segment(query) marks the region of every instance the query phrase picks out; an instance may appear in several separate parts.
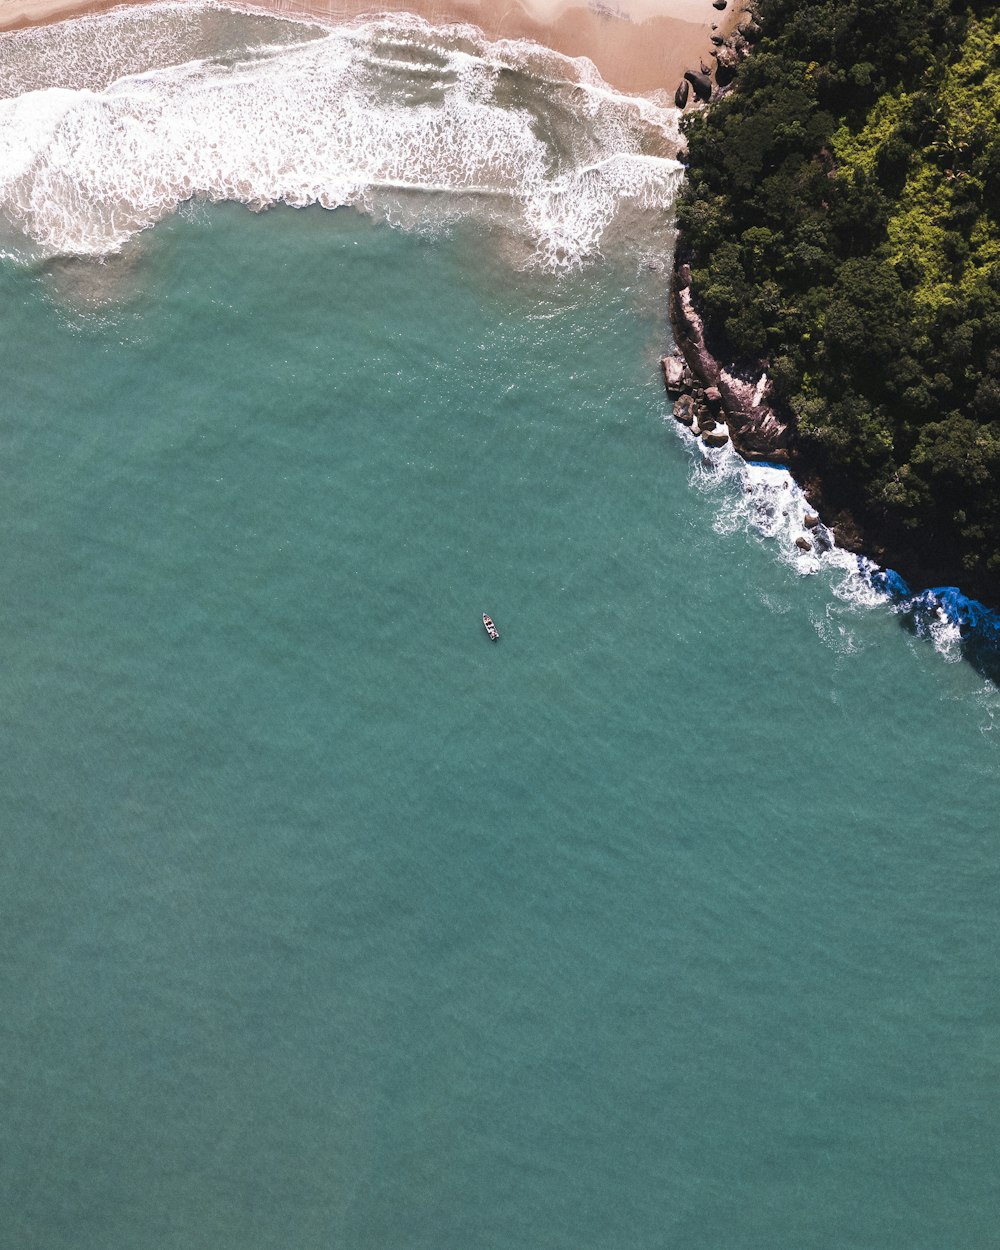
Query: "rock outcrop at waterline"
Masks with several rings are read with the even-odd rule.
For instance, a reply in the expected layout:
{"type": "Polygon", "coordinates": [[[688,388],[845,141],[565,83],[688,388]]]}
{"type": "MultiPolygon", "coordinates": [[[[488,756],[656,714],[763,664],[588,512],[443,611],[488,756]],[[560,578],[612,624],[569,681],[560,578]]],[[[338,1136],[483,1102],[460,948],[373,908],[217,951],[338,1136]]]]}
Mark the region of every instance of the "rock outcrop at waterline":
{"type": "Polygon", "coordinates": [[[669,394],[682,394],[686,389],[686,380],[689,376],[683,356],[666,356],[661,359],[661,366],[663,370],[665,383],[669,394]]]}
{"type": "Polygon", "coordinates": [[[686,426],[708,446],[721,447],[729,443],[729,431],[726,425],[717,421],[711,414],[705,392],[698,389],[692,375],[684,369],[680,382],[670,382],[671,377],[676,377],[675,366],[679,363],[683,369],[683,360],[678,357],[664,357],[661,362],[668,391],[674,396],[673,415],[676,420],[686,426]]]}
{"type": "Polygon", "coordinates": [[[775,384],[768,403],[789,426],[794,475],[816,510],[836,524],[839,543],[897,571],[912,586],[935,587],[960,579],[964,591],[1000,607],[1000,284],[997,280],[997,171],[1000,167],[1000,129],[996,124],[1000,63],[988,53],[1000,43],[1000,5],[923,5],[907,0],[880,5],[819,0],[733,0],[729,17],[754,52],[729,86],[721,86],[718,55],[711,104],[688,109],[683,122],[687,176],[677,199],[677,256],[692,265],[694,305],[705,321],[705,341],[721,362],[738,361],[750,381],[765,367],[775,384]]]}
{"type": "MultiPolygon", "coordinates": [[[[667,391],[679,397],[674,406],[675,416],[711,445],[724,445],[732,437],[734,447],[748,460],[788,461],[789,455],[789,431],[767,401],[771,385],[762,365],[759,377],[749,379],[718,361],[707,348],[704,325],[692,301],[690,268],[682,264],[675,273],[671,301],[671,317],[680,354],[662,361],[667,391]]],[[[698,101],[707,103],[727,90],[759,29],[753,4],[745,5],[736,29],[729,38],[713,36],[715,67],[701,63],[698,71],[687,70],[674,98],[678,108],[684,108],[689,98],[689,87],[698,101]]],[[[715,7],[724,10],[727,0],[716,0],[715,7]]]]}
{"type": "MultiPolygon", "coordinates": [[[[706,346],[704,325],[692,302],[690,268],[683,264],[675,274],[671,302],[671,317],[680,356],[663,357],[662,367],[668,392],[693,395],[692,406],[697,419],[700,404],[706,418],[724,417],[727,432],[720,445],[732,438],[734,447],[748,460],[786,462],[789,458],[789,428],[778,417],[768,402],[770,383],[765,370],[755,379],[742,376],[716,359],[706,346]]],[[[675,404],[675,416],[684,421],[675,404]]]]}
{"type": "Polygon", "coordinates": [[[725,422],[718,419],[722,409],[721,395],[716,387],[700,388],[696,379],[680,355],[662,357],[661,364],[668,393],[674,397],[673,412],[675,419],[686,426],[709,447],[724,447],[730,440],[729,428],[725,422]]]}
{"type": "MultiPolygon", "coordinates": [[[[675,104],[680,109],[684,109],[689,101],[689,87],[693,89],[696,101],[707,104],[715,97],[724,93],[732,83],[739,65],[749,53],[751,43],[759,36],[760,28],[757,22],[755,9],[748,4],[741,11],[744,15],[729,38],[714,33],[709,38],[713,46],[710,54],[715,63],[711,66],[701,61],[698,70],[687,70],[675,93],[675,104]]],[[[713,6],[720,10],[726,8],[726,0],[722,0],[713,6]]],[[[714,23],[712,29],[717,30],[714,23]]]]}
{"type": "Polygon", "coordinates": [[[691,86],[697,99],[706,103],[712,98],[712,80],[708,73],[689,70],[685,72],[684,78],[691,86]]]}
{"type": "Polygon", "coordinates": [[[716,57],[716,81],[720,88],[727,86],[733,81],[740,62],[740,56],[733,47],[724,46],[719,48],[716,57]]]}

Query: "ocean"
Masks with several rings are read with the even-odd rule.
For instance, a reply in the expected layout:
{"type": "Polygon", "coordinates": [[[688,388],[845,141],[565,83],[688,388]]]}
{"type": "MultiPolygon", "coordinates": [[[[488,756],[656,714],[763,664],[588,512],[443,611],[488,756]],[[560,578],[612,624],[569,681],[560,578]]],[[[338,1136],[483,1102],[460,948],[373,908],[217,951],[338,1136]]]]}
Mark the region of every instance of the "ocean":
{"type": "Polygon", "coordinates": [[[934,1250],[996,1246],[1000,1045],[997,815],[1000,792],[1000,691],[967,661],[955,623],[899,610],[854,555],[795,548],[806,503],[786,472],[699,447],[671,418],[657,362],[667,347],[677,114],[662,101],[631,102],[555,54],[399,17],[330,30],[206,5],[163,5],[0,37],[1,477],[0,1246],[4,1250],[353,1248],[934,1250]]]}

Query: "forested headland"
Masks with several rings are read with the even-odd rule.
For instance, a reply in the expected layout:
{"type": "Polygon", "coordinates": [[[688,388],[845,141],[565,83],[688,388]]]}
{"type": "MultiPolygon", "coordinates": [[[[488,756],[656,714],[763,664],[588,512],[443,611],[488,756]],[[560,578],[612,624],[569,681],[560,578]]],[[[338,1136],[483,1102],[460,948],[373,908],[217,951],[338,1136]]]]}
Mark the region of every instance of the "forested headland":
{"type": "Polygon", "coordinates": [[[773,382],[773,404],[791,421],[793,461],[828,515],[851,515],[866,549],[920,583],[954,582],[993,605],[1000,605],[1000,15],[993,0],[758,0],[754,53],[740,65],[733,87],[710,107],[685,117],[689,173],[679,212],[679,263],[690,263],[694,300],[706,323],[714,355],[749,370],[763,362],[773,382]]]}

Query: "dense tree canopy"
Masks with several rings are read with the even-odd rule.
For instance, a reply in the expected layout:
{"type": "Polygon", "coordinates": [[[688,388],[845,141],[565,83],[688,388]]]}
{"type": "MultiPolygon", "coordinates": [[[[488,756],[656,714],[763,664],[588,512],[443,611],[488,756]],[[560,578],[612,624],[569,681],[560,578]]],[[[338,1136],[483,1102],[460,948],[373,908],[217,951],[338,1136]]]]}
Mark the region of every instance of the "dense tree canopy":
{"type": "Polygon", "coordinates": [[[922,552],[925,567],[949,576],[995,603],[1000,602],[1000,14],[984,0],[759,0],[762,36],[726,97],[686,120],[690,173],[679,213],[682,257],[692,264],[694,291],[719,352],[737,363],[766,359],[781,403],[794,422],[800,454],[822,474],[827,494],[849,506],[888,541],[922,552]]]}

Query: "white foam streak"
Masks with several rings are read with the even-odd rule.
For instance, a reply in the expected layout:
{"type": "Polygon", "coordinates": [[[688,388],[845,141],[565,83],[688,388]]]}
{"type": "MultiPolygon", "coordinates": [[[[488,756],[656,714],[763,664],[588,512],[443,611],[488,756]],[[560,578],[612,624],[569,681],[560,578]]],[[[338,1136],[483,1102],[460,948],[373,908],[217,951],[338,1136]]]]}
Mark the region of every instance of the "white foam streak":
{"type": "Polygon", "coordinates": [[[959,627],[956,623],[949,621],[943,612],[939,612],[929,626],[929,635],[937,652],[949,662],[959,662],[963,657],[961,632],[959,627]]]}
{"type": "Polygon", "coordinates": [[[576,263],[599,249],[601,238],[625,200],[644,210],[654,210],[672,201],[683,169],[678,161],[617,155],[599,163],[588,166],[540,187],[526,205],[525,216],[538,242],[537,252],[543,264],[552,267],[576,263]]]}
{"type": "Polygon", "coordinates": [[[877,575],[880,567],[866,557],[837,548],[832,531],[822,525],[810,527],[804,523],[811,510],[803,492],[788,470],[780,466],[745,462],[730,446],[711,450],[671,417],[666,419],[694,454],[691,485],[718,502],[713,527],[720,535],[746,534],[749,538],[766,543],[780,561],[802,576],[822,576],[827,580],[833,599],[825,605],[824,614],[813,618],[813,627],[826,646],[844,657],[863,650],[867,644],[858,640],[866,635],[856,628],[859,616],[872,609],[907,614],[914,634],[930,641],[940,656],[949,662],[958,662],[965,655],[962,628],[939,606],[924,602],[924,597],[895,596],[877,575]],[[802,550],[801,541],[810,544],[809,550],[802,550]]]}
{"type": "MultiPolygon", "coordinates": [[[[788,469],[774,465],[746,463],[729,445],[720,449],[709,449],[684,427],[672,422],[686,443],[697,453],[691,480],[696,489],[720,501],[713,526],[721,536],[742,532],[770,545],[777,559],[801,576],[824,575],[837,602],[828,605],[824,616],[813,622],[819,637],[832,649],[845,656],[860,649],[850,621],[856,611],[890,606],[890,596],[875,586],[870,575],[878,567],[864,558],[836,546],[832,532],[821,525],[810,528],[804,523],[812,508],[788,469]]],[[[935,644],[945,650],[945,638],[939,630],[934,635],[935,644]]]]}
{"type": "MultiPolygon", "coordinates": [[[[0,102],[0,208],[45,252],[96,256],[110,253],[192,197],[238,201],[258,209],[280,202],[292,205],[352,206],[394,218],[394,205],[375,202],[391,190],[451,196],[445,215],[471,211],[504,212],[503,224],[528,234],[538,263],[552,268],[576,265],[598,252],[606,231],[626,202],[654,214],[670,207],[679,177],[678,162],[648,153],[650,143],[662,150],[676,137],[676,111],[618,95],[594,78],[573,84],[554,76],[524,77],[525,45],[499,44],[458,49],[419,19],[400,16],[333,30],[319,37],[244,50],[242,56],[208,57],[127,73],[98,90],[52,86],[0,102]],[[503,100],[497,99],[502,70],[509,71],[503,100]],[[509,90],[511,74],[522,74],[517,91],[509,90]]],[[[527,44],[534,59],[548,65],[563,59],[527,44]]],[[[169,5],[148,10],[161,23],[178,9],[169,5]]],[[[106,22],[137,20],[109,15],[106,22]]]]}
{"type": "MultiPolygon", "coordinates": [[[[693,454],[692,486],[717,503],[713,527],[719,535],[742,534],[769,547],[777,559],[801,575],[821,576],[828,584],[832,597],[811,620],[818,636],[832,651],[847,657],[873,644],[874,634],[859,627],[864,615],[873,610],[898,614],[914,637],[930,642],[939,656],[949,663],[975,657],[995,674],[1000,652],[1000,627],[996,614],[962,595],[956,588],[945,587],[914,594],[900,576],[865,557],[836,547],[833,532],[821,524],[805,525],[812,508],[788,470],[778,465],[746,463],[730,446],[712,450],[671,417],[664,418],[693,454]]],[[[989,722],[982,731],[991,733],[998,691],[992,681],[984,689],[989,705],[989,722]]],[[[783,611],[781,607],[763,596],[771,611],[783,611]]]]}

